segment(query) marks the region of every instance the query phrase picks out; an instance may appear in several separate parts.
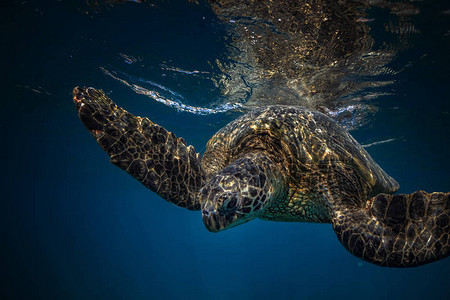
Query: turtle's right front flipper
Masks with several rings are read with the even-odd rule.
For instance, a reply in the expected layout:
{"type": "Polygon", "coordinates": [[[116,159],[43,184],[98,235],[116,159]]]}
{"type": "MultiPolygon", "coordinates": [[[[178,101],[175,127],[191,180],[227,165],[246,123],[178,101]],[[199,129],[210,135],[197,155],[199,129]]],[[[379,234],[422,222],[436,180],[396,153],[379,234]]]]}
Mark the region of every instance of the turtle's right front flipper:
{"type": "Polygon", "coordinates": [[[177,137],[163,128],[147,119],[135,116],[119,107],[100,90],[96,90],[92,88],[85,88],[75,87],[73,91],[73,97],[80,119],[96,139],[98,143],[110,157],[112,163],[126,171],[138,180],[145,186],[167,200],[179,206],[194,210],[201,209],[195,195],[204,183],[204,173],[201,166],[200,157],[192,146],[187,146],[184,140],[177,137]]]}

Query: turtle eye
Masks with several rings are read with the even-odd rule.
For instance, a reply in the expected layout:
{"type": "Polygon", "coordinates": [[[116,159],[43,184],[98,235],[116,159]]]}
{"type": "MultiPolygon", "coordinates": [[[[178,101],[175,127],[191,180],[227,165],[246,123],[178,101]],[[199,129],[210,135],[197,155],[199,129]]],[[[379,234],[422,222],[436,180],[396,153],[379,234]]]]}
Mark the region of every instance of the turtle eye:
{"type": "Polygon", "coordinates": [[[226,208],[228,209],[232,209],[236,208],[237,204],[237,200],[236,196],[231,196],[233,197],[230,197],[228,202],[226,204],[226,208]]]}

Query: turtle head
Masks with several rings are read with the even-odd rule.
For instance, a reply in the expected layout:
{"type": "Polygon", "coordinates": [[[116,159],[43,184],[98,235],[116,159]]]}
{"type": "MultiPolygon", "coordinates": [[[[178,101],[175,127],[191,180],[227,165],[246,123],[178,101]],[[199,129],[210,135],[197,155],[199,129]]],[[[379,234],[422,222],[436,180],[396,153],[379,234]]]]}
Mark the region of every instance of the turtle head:
{"type": "Polygon", "coordinates": [[[265,208],[272,203],[277,185],[274,175],[270,167],[265,163],[253,157],[245,157],[237,160],[212,177],[207,183],[199,192],[199,200],[202,205],[202,215],[204,223],[208,230],[212,232],[217,232],[249,221],[261,215],[265,208]]]}

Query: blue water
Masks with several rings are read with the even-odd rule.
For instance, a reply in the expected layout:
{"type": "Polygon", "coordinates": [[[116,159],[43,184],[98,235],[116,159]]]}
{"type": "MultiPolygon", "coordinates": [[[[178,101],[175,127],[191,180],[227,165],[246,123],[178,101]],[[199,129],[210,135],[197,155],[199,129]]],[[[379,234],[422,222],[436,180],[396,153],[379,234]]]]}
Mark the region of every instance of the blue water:
{"type": "MultiPolygon", "coordinates": [[[[450,292],[450,258],[409,270],[381,268],[355,258],[341,246],[329,224],[282,223],[255,221],[214,235],[205,229],[199,213],[184,210],[166,202],[109,162],[107,157],[79,121],[71,99],[71,89],[78,84],[104,89],[114,101],[133,113],[144,116],[183,137],[201,153],[211,135],[241,113],[232,111],[205,115],[184,112],[136,92],[103,72],[103,68],[152,82],[146,86],[160,92],[162,96],[177,94],[176,100],[189,106],[213,108],[227,101],[210,79],[216,70],[207,63],[223,57],[226,46],[226,30],[207,6],[175,1],[148,6],[130,2],[95,13],[80,1],[9,1],[0,8],[2,70],[0,122],[2,170],[0,194],[0,298],[15,299],[385,299],[448,299],[450,292]]],[[[426,1],[418,4],[421,10],[413,22],[420,32],[408,50],[399,54],[393,64],[404,70],[396,75],[396,83],[385,88],[390,94],[373,100],[379,109],[366,124],[351,131],[362,145],[392,139],[394,140],[366,148],[376,161],[401,184],[400,193],[410,193],[417,190],[450,191],[450,95],[450,18],[446,1],[426,1]]]]}

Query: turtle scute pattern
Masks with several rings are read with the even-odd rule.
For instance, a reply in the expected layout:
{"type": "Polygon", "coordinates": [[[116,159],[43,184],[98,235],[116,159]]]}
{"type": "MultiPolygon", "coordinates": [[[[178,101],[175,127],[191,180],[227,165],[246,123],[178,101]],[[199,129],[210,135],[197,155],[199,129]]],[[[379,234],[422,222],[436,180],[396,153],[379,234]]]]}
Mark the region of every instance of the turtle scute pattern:
{"type": "Polygon", "coordinates": [[[193,210],[199,210],[200,206],[195,196],[196,193],[204,183],[204,178],[200,163],[200,157],[192,146],[187,146],[185,141],[181,138],[177,138],[174,134],[145,118],[136,117],[118,106],[100,90],[76,87],[73,92],[73,97],[80,119],[96,139],[98,143],[109,156],[112,163],[124,170],[141,182],[142,184],[168,201],[180,206],[193,210]]]}
{"type": "Polygon", "coordinates": [[[116,105],[101,91],[90,88],[75,87],[73,97],[80,119],[110,157],[111,162],[126,171],[163,198],[179,206],[194,210],[201,209],[205,225],[212,231],[219,231],[258,218],[275,221],[318,222],[331,222],[339,240],[352,254],[375,264],[392,267],[410,267],[424,264],[447,257],[450,253],[450,193],[428,193],[420,191],[409,195],[389,195],[398,189],[398,184],[377,165],[366,151],[344,130],[331,119],[320,113],[296,107],[274,106],[255,110],[230,123],[210,139],[202,161],[192,146],[187,146],[185,141],[145,118],[134,116],[116,105]]]}
{"type": "Polygon", "coordinates": [[[232,122],[215,134],[208,143],[202,162],[206,174],[215,174],[240,156],[256,151],[261,152],[275,163],[283,176],[287,197],[266,208],[264,214],[260,218],[273,221],[321,222],[331,222],[329,215],[330,203],[334,205],[361,205],[369,198],[381,192],[389,193],[398,189],[398,184],[379,167],[370,156],[346,131],[330,118],[318,112],[298,107],[288,106],[272,106],[254,110],[232,122]]]}
{"type": "Polygon", "coordinates": [[[351,253],[370,262],[383,266],[396,267],[408,267],[417,266],[447,257],[450,253],[450,193],[427,193],[422,190],[408,195],[396,195],[380,194],[370,199],[363,210],[348,208],[337,209],[334,215],[333,226],[340,241],[351,253]]]}

